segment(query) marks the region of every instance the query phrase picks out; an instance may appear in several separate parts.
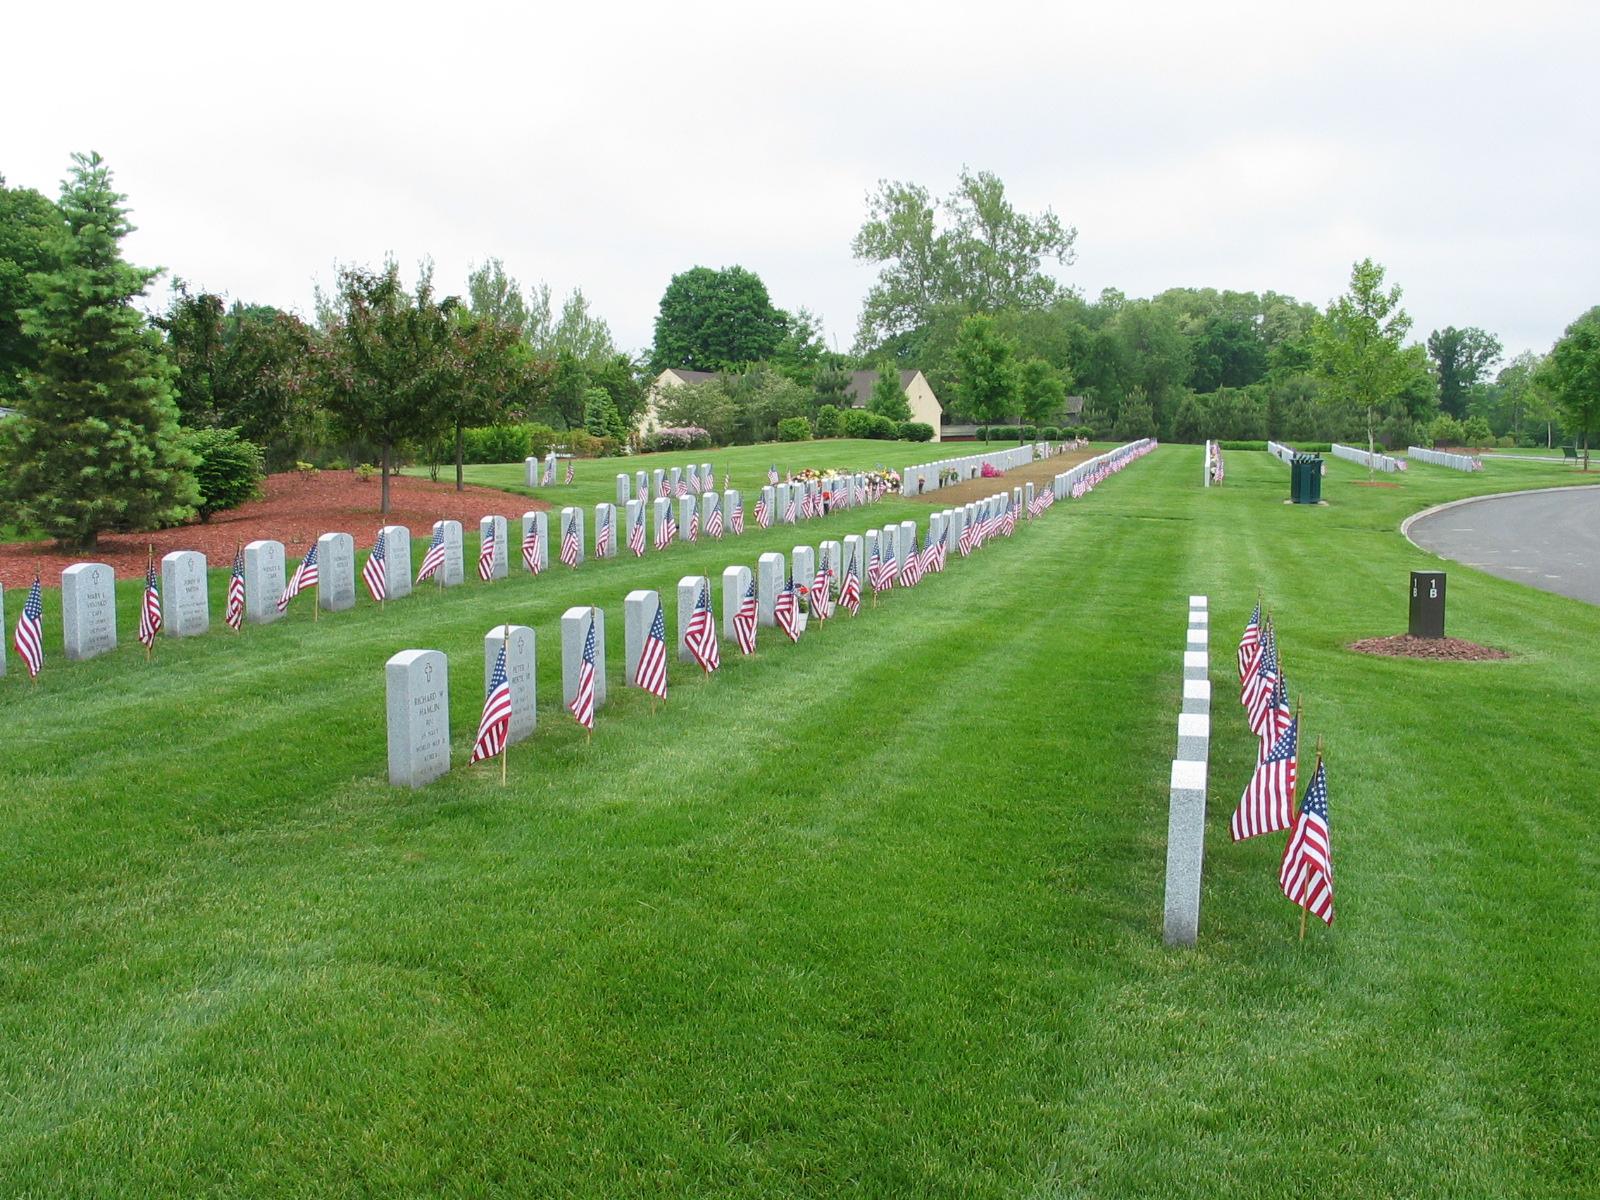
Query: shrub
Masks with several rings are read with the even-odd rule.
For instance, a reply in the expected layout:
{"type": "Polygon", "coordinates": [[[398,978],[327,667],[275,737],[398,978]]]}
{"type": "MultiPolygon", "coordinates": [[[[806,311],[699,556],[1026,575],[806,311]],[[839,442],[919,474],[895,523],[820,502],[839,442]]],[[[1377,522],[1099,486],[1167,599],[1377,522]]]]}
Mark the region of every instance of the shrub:
{"type": "Polygon", "coordinates": [[[361,482],[369,482],[379,474],[379,467],[373,464],[364,462],[358,465],[354,470],[357,480],[361,482]]]}
{"type": "Polygon", "coordinates": [[[974,431],[974,439],[980,441],[986,440],[988,435],[988,427],[984,426],[977,426],[974,431]]]}
{"type": "Polygon", "coordinates": [[[1493,444],[1493,436],[1486,419],[1481,416],[1471,416],[1463,424],[1463,433],[1467,444],[1472,447],[1478,447],[1493,444]]]}
{"type": "Polygon", "coordinates": [[[887,417],[872,413],[867,413],[868,421],[867,431],[864,436],[877,440],[896,440],[899,436],[899,424],[887,417]]]}
{"type": "Polygon", "coordinates": [[[244,438],[234,428],[200,428],[187,433],[187,446],[199,461],[193,472],[199,487],[200,499],[197,508],[202,521],[208,521],[215,512],[231,509],[261,494],[260,485],[265,473],[264,457],[260,447],[244,438]]]}
{"type": "Polygon", "coordinates": [[[297,473],[313,475],[320,474],[318,469],[313,463],[298,460],[295,464],[295,469],[297,473]]]}
{"type": "MultiPolygon", "coordinates": [[[[463,462],[468,463],[519,463],[529,456],[529,440],[524,428],[515,424],[464,429],[462,440],[463,462]]],[[[452,447],[441,447],[444,458],[452,458],[452,447]]]]}
{"type": "Polygon", "coordinates": [[[1062,431],[1060,427],[1047,425],[1039,428],[1039,439],[1047,441],[1054,441],[1059,440],[1062,436],[1062,431]]]}
{"type": "Polygon", "coordinates": [[[874,415],[863,409],[850,409],[843,412],[843,431],[845,436],[849,438],[867,438],[871,436],[870,432],[874,415]]]}
{"type": "Polygon", "coordinates": [[[905,421],[899,426],[898,435],[901,440],[916,442],[930,442],[934,434],[933,426],[927,423],[911,421],[905,421]]]}
{"type": "Polygon", "coordinates": [[[1267,441],[1245,440],[1222,440],[1217,443],[1221,449],[1229,451],[1263,451],[1267,449],[1267,441]]]}
{"type": "Polygon", "coordinates": [[[710,447],[712,439],[706,429],[696,426],[681,426],[660,428],[645,438],[646,450],[661,451],[710,447]]]}
{"type": "Polygon", "coordinates": [[[803,417],[791,417],[780,420],[777,424],[778,440],[785,442],[797,442],[811,439],[811,428],[809,422],[803,417]]]}
{"type": "Polygon", "coordinates": [[[1496,445],[1501,448],[1506,448],[1513,447],[1516,443],[1516,439],[1510,435],[1503,435],[1497,439],[1496,445]]]}
{"type": "Polygon", "coordinates": [[[1466,440],[1462,424],[1449,414],[1439,414],[1433,421],[1430,432],[1434,445],[1447,446],[1462,446],[1466,440]]]}
{"type": "Polygon", "coordinates": [[[818,438],[841,436],[844,424],[843,415],[840,409],[831,405],[824,405],[819,408],[816,420],[815,433],[818,438]]]}

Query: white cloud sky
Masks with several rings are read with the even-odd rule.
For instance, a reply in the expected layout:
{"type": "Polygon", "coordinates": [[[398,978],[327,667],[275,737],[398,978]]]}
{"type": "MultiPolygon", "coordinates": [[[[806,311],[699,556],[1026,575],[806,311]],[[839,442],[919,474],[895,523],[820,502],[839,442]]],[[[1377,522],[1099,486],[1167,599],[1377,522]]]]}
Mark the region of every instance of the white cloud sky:
{"type": "Polygon", "coordinates": [[[99,149],[135,210],[129,257],[238,298],[310,311],[313,280],[330,280],[334,262],[435,259],[440,286],[460,289],[469,263],[498,255],[521,281],[582,288],[625,347],[647,346],[659,296],[674,271],[739,263],[763,275],[778,305],[812,308],[844,349],[873,271],[852,261],[848,244],[878,178],[910,179],[946,193],[962,164],[998,173],[1021,208],[1050,207],[1079,230],[1079,261],[1060,276],[1092,296],[1108,285],[1138,296],[1181,285],[1281,291],[1321,304],[1343,289],[1352,261],[1371,254],[1403,288],[1417,337],[1446,324],[1484,326],[1514,351],[1547,348],[1567,323],[1600,300],[1600,151],[1593,135],[1600,5],[1353,2],[1308,11],[1287,4],[902,4],[821,2],[775,10],[754,3],[364,5],[293,2],[264,6],[165,3],[26,7],[6,15],[7,69],[0,77],[0,174],[54,196],[73,150],[99,149]]]}

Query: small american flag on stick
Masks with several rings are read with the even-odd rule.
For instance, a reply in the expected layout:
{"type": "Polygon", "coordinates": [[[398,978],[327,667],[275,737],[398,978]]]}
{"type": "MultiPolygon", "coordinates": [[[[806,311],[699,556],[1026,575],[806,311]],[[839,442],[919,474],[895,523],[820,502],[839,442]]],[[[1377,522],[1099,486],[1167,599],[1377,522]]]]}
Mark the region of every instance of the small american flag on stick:
{"type": "Polygon", "coordinates": [[[736,638],[742,654],[749,655],[755,653],[758,618],[758,604],[755,584],[753,580],[747,585],[747,590],[733,621],[736,638]]]}
{"type": "Polygon", "coordinates": [[[1241,686],[1254,666],[1259,649],[1261,637],[1261,603],[1258,599],[1239,643],[1237,654],[1237,665],[1241,686]]]}
{"type": "Polygon", "coordinates": [[[1315,773],[1303,800],[1280,867],[1280,887],[1288,899],[1302,908],[1301,935],[1303,939],[1305,924],[1305,912],[1310,912],[1331,926],[1334,920],[1333,887],[1329,830],[1328,796],[1324,763],[1319,755],[1315,773]]]}
{"type": "Polygon", "coordinates": [[[633,525],[630,531],[629,538],[630,550],[638,557],[642,557],[645,552],[646,545],[644,529],[644,519],[642,509],[639,518],[633,525]]]}
{"type": "MultiPolygon", "coordinates": [[[[415,580],[419,585],[439,572],[444,564],[446,555],[444,526],[442,522],[436,525],[415,580]]],[[[280,603],[280,611],[286,604],[280,603]]]]}
{"type": "Polygon", "coordinates": [[[770,509],[764,496],[758,498],[755,508],[755,518],[759,528],[769,528],[772,519],[770,509]]]}
{"type": "Polygon", "coordinates": [[[1275,742],[1270,752],[1253,773],[1231,819],[1230,828],[1235,842],[1259,835],[1288,829],[1292,826],[1296,780],[1298,723],[1292,717],[1289,726],[1275,742]]]}
{"type": "Polygon", "coordinates": [[[706,531],[709,537],[718,540],[722,539],[724,531],[721,511],[719,506],[714,505],[706,523],[706,531]]]}
{"type": "Polygon", "coordinates": [[[469,764],[504,754],[507,743],[512,706],[511,693],[506,666],[506,644],[510,627],[506,627],[486,691],[486,696],[474,745],[469,760],[469,764]]]}
{"type": "Polygon", "coordinates": [[[286,610],[291,600],[304,589],[317,584],[319,576],[318,563],[318,545],[314,543],[297,568],[277,603],[278,612],[282,612],[286,610]]]}
{"type": "Polygon", "coordinates": [[[574,482],[575,472],[575,460],[569,458],[566,468],[565,477],[565,484],[570,485],[574,482]]]}
{"type": "Polygon", "coordinates": [[[382,603],[386,598],[386,573],[385,568],[386,546],[386,536],[384,531],[380,528],[373,548],[363,568],[362,577],[373,600],[382,603]]]}
{"type": "Polygon", "coordinates": [[[493,578],[496,558],[496,543],[495,526],[492,521],[482,534],[480,542],[480,553],[478,557],[478,572],[482,581],[487,582],[493,578]]]}
{"type": "Polygon", "coordinates": [[[42,666],[42,599],[40,577],[36,572],[14,632],[13,644],[16,652],[22,659],[31,680],[36,678],[42,666]]]}
{"type": "Polygon", "coordinates": [[[579,536],[577,532],[576,518],[575,514],[568,522],[563,535],[562,546],[560,557],[562,562],[573,569],[577,568],[581,549],[579,536]]]}
{"type": "Polygon", "coordinates": [[[744,531],[744,524],[742,504],[742,499],[734,504],[731,517],[731,530],[734,535],[742,535],[744,531]]]}
{"type": "Polygon", "coordinates": [[[224,618],[226,625],[237,632],[241,628],[245,612],[246,602],[245,561],[242,544],[236,545],[236,553],[229,580],[225,605],[224,618]]]}
{"type": "Polygon", "coordinates": [[[575,720],[591,733],[595,724],[595,669],[596,653],[595,622],[591,619],[585,641],[577,684],[573,698],[568,707],[575,720]]]}
{"type": "Polygon", "coordinates": [[[153,547],[147,560],[146,586],[143,593],[138,630],[138,640],[147,647],[147,655],[163,625],[159,583],[153,560],[153,547]]]}
{"type": "Polygon", "coordinates": [[[720,668],[720,651],[717,636],[715,619],[711,604],[708,582],[703,579],[685,634],[685,644],[695,662],[709,675],[720,668]]]}
{"type": "Polygon", "coordinates": [[[540,560],[537,526],[530,520],[526,525],[522,541],[522,558],[527,571],[536,576],[541,572],[543,564],[540,560]]]}
{"type": "Polygon", "coordinates": [[[841,587],[838,602],[840,606],[848,609],[853,616],[858,615],[860,604],[860,582],[857,571],[854,550],[853,548],[845,573],[841,587]]]}
{"type": "Polygon", "coordinates": [[[663,607],[658,600],[654,617],[644,643],[635,672],[634,684],[658,699],[664,699],[667,692],[667,679],[664,614],[663,607]]]}
{"type": "Polygon", "coordinates": [[[774,609],[774,618],[777,625],[792,642],[797,642],[800,635],[798,621],[798,601],[792,577],[786,574],[785,586],[775,598],[774,609]]]}

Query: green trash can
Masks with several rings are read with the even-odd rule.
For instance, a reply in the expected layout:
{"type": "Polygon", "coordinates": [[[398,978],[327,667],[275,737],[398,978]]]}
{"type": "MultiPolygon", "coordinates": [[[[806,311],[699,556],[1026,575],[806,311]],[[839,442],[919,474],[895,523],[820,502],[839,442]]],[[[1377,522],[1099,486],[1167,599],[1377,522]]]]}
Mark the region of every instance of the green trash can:
{"type": "Polygon", "coordinates": [[[1308,456],[1305,474],[1307,490],[1305,503],[1319,504],[1321,500],[1321,489],[1323,466],[1323,460],[1319,455],[1308,456]]]}
{"type": "Polygon", "coordinates": [[[1290,486],[1290,500],[1295,504],[1301,503],[1301,497],[1303,489],[1303,468],[1300,456],[1293,456],[1289,463],[1291,469],[1290,486]]]}

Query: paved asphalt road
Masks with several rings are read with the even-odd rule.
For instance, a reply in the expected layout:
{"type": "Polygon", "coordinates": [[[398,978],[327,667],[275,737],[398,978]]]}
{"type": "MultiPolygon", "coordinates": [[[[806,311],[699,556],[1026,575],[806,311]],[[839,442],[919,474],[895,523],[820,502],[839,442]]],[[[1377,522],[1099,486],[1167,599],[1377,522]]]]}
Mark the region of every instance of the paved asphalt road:
{"type": "Polygon", "coordinates": [[[1600,490],[1568,488],[1469,502],[1415,521],[1407,532],[1412,541],[1426,550],[1500,577],[1600,605],[1600,490]]]}

